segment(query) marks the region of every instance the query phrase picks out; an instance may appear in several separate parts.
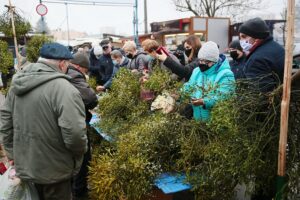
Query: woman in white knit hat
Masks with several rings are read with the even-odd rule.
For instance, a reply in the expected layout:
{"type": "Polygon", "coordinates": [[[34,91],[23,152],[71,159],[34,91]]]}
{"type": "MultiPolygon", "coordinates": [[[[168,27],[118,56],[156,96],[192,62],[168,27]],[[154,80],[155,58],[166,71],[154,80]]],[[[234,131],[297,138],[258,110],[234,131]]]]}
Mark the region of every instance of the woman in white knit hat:
{"type": "Polygon", "coordinates": [[[210,114],[211,110],[217,102],[223,99],[227,98],[234,92],[235,86],[235,80],[234,75],[230,68],[228,60],[226,59],[225,55],[219,54],[219,50],[217,44],[211,41],[204,44],[199,51],[198,55],[199,63],[199,67],[195,68],[188,82],[184,84],[183,91],[185,92],[190,96],[193,109],[193,117],[197,120],[206,121],[210,119],[210,114]]]}

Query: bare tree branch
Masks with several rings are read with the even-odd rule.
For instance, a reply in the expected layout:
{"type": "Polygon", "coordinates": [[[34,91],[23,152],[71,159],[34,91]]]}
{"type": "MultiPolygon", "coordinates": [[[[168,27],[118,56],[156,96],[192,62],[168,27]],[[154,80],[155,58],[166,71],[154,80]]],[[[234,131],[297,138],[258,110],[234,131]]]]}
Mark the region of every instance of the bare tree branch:
{"type": "Polygon", "coordinates": [[[259,6],[261,1],[259,0],[205,0],[173,0],[174,5],[176,6],[177,10],[182,12],[186,12],[190,11],[191,12],[196,16],[206,16],[210,17],[221,16],[224,14],[235,16],[239,15],[233,10],[238,9],[240,13],[239,14],[243,16],[245,10],[250,9],[257,9],[259,6]]]}
{"type": "Polygon", "coordinates": [[[199,16],[199,14],[196,10],[192,8],[190,0],[185,0],[187,7],[187,9],[194,13],[196,16],[199,16]]]}

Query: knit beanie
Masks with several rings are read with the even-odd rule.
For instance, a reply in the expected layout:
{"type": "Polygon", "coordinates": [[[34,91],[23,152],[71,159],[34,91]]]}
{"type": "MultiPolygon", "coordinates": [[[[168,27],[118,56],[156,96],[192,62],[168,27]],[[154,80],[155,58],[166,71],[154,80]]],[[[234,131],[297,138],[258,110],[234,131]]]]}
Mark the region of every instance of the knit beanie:
{"type": "Polygon", "coordinates": [[[70,61],[73,65],[74,64],[78,65],[83,68],[87,68],[88,69],[90,64],[88,56],[84,53],[81,53],[79,52],[73,55],[75,57],[70,61]]]}
{"type": "Polygon", "coordinates": [[[267,38],[270,34],[270,32],[269,28],[265,22],[265,21],[260,18],[256,17],[258,18],[254,18],[247,21],[242,24],[239,29],[239,32],[247,35],[255,39],[263,39],[267,38]]]}
{"type": "Polygon", "coordinates": [[[240,41],[238,40],[234,40],[229,44],[229,48],[236,49],[242,51],[243,51],[243,49],[240,44],[240,41]]]}
{"type": "Polygon", "coordinates": [[[219,51],[218,47],[216,43],[211,41],[207,41],[209,42],[204,43],[200,49],[198,53],[198,58],[201,59],[210,61],[214,62],[218,62],[219,56],[219,51]]]}

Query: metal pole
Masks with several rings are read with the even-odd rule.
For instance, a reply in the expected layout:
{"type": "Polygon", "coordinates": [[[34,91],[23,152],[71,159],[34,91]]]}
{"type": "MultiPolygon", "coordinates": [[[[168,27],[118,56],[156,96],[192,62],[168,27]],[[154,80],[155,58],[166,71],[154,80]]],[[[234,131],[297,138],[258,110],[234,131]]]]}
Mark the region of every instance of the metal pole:
{"type": "MultiPolygon", "coordinates": [[[[42,33],[45,34],[44,20],[44,16],[41,16],[42,29],[42,33]]],[[[42,0],[39,0],[40,4],[42,4],[42,0]]]]}
{"type": "Polygon", "coordinates": [[[135,16],[136,18],[135,13],[135,6],[132,8],[134,8],[133,11],[133,31],[134,41],[136,41],[136,37],[135,32],[136,34],[135,27],[136,29],[135,22],[136,24],[136,20],[135,16]]]}
{"type": "Polygon", "coordinates": [[[69,29],[69,22],[68,9],[68,5],[69,4],[65,3],[66,7],[66,12],[67,26],[67,33],[68,47],[69,45],[70,36],[69,29]]]}
{"type": "Polygon", "coordinates": [[[139,45],[138,32],[138,0],[135,0],[135,27],[136,25],[135,32],[135,42],[137,46],[139,45]]]}
{"type": "Polygon", "coordinates": [[[147,0],[144,0],[144,19],[145,33],[146,35],[148,32],[148,23],[147,8],[147,0]]]}

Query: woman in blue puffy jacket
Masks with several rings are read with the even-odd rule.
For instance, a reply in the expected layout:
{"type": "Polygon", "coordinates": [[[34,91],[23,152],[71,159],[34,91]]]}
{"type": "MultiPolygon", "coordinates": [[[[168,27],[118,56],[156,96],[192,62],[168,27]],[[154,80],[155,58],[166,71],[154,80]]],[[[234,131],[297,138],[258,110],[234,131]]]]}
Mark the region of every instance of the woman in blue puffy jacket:
{"type": "Polygon", "coordinates": [[[199,67],[194,69],[190,78],[188,82],[184,84],[183,91],[187,93],[190,96],[193,109],[193,116],[195,120],[208,121],[210,118],[210,113],[212,109],[216,104],[219,101],[227,98],[234,93],[235,87],[235,80],[233,72],[231,71],[229,63],[225,56],[221,54],[219,54],[219,50],[217,44],[211,41],[209,41],[203,45],[198,54],[199,62],[199,67]]]}

